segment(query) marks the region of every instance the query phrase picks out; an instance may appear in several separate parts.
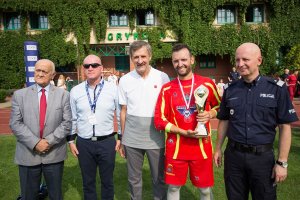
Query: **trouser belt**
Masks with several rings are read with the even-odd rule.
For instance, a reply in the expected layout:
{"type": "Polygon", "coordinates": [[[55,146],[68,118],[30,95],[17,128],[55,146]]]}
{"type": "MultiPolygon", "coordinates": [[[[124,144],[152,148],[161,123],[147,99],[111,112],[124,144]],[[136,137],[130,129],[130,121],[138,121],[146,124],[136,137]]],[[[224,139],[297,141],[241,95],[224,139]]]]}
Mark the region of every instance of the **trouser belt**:
{"type": "Polygon", "coordinates": [[[245,144],[233,141],[234,140],[229,140],[228,143],[231,147],[238,151],[248,153],[261,153],[269,151],[273,149],[273,145],[272,143],[268,144],[260,145],[253,145],[245,144]]]}
{"type": "Polygon", "coordinates": [[[110,137],[112,137],[116,134],[115,133],[114,131],[113,133],[108,135],[102,136],[94,136],[86,140],[98,141],[101,141],[106,139],[110,137]]]}

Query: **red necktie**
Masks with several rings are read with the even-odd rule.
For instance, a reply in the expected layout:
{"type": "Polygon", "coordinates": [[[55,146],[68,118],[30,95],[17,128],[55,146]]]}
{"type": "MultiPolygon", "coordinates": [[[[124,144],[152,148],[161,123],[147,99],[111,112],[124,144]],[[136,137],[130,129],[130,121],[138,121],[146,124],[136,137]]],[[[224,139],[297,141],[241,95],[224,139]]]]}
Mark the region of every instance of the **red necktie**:
{"type": "Polygon", "coordinates": [[[44,127],[45,119],[47,104],[46,99],[45,90],[44,88],[40,91],[42,91],[42,94],[40,100],[40,138],[43,138],[43,131],[44,127]]]}

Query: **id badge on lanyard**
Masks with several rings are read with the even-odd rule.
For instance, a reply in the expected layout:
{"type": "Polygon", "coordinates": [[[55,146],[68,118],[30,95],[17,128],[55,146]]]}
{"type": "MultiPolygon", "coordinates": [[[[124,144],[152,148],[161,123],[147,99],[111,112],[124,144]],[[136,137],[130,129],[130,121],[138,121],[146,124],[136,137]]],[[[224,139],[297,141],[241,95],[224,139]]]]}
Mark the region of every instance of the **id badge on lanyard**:
{"type": "Polygon", "coordinates": [[[97,125],[98,124],[97,119],[95,113],[91,112],[89,116],[88,115],[88,120],[91,125],[97,125]]]}
{"type": "MultiPolygon", "coordinates": [[[[96,96],[94,96],[94,100],[92,103],[88,89],[88,84],[86,81],[86,91],[88,98],[91,110],[91,111],[88,117],[88,122],[92,125],[97,125],[98,123],[95,112],[96,107],[96,103],[101,92],[104,84],[104,82],[103,80],[100,84],[100,87],[96,96]]],[[[94,91],[96,90],[98,85],[97,84],[94,90],[94,91]]]]}

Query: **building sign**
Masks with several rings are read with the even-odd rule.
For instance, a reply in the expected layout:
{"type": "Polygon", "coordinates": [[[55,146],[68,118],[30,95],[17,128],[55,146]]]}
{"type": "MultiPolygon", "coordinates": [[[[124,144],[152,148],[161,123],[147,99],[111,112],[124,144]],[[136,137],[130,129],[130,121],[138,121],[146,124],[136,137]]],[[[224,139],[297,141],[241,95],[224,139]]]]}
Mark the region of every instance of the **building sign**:
{"type": "Polygon", "coordinates": [[[27,87],[32,85],[35,83],[34,78],[34,67],[39,58],[39,51],[38,42],[32,41],[25,41],[24,44],[24,59],[25,63],[26,81],[26,85],[27,87]]]}
{"type": "MultiPolygon", "coordinates": [[[[136,32],[134,33],[125,32],[125,33],[118,32],[116,33],[108,33],[107,38],[108,41],[114,41],[112,40],[121,41],[127,42],[131,40],[137,40],[141,39],[142,40],[146,40],[148,39],[148,35],[146,33],[142,33],[140,34],[136,32]]],[[[164,39],[167,37],[162,33],[161,32],[160,39],[164,39]]]]}

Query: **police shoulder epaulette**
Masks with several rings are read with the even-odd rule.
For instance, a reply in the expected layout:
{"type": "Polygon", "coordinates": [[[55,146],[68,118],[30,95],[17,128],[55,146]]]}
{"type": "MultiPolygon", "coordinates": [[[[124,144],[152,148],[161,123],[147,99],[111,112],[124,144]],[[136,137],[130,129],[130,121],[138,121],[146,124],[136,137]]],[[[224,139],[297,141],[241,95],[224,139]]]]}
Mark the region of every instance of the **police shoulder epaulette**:
{"type": "MultiPolygon", "coordinates": [[[[276,84],[281,87],[283,86],[285,82],[281,80],[277,80],[277,83],[276,84]]],[[[276,80],[275,79],[275,81],[276,81],[276,80]]]]}
{"type": "Polygon", "coordinates": [[[267,81],[280,87],[282,87],[285,83],[285,82],[279,79],[275,79],[271,77],[264,77],[267,81]]]}
{"type": "Polygon", "coordinates": [[[225,84],[223,88],[224,88],[225,91],[229,86],[229,83],[228,83],[226,84],[225,84]]]}

